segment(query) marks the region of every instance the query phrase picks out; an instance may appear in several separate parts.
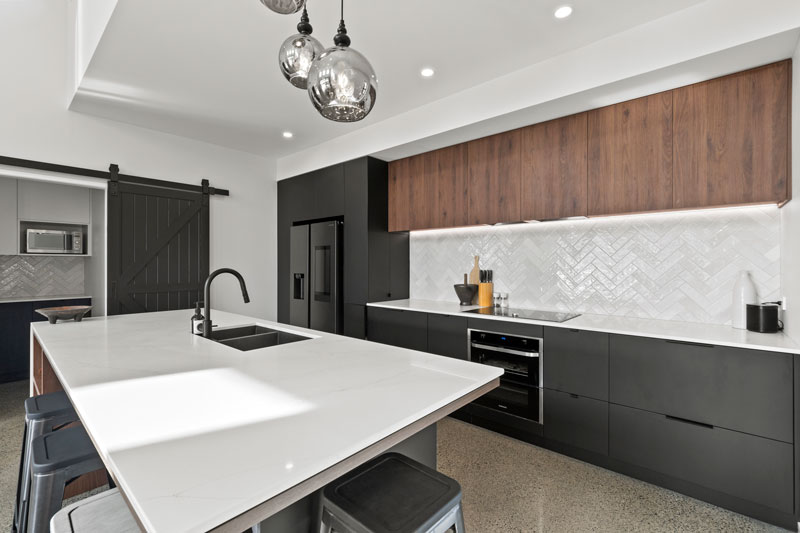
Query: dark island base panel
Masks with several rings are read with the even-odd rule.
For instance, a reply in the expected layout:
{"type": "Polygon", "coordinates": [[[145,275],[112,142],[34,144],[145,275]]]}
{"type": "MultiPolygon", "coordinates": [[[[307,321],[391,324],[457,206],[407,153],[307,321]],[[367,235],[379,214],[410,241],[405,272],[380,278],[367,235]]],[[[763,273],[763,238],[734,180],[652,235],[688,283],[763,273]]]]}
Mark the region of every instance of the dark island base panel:
{"type": "Polygon", "coordinates": [[[668,475],[624,462],[605,455],[545,438],[541,426],[533,432],[521,425],[509,425],[506,421],[500,422],[490,411],[470,405],[453,413],[453,417],[472,424],[600,467],[644,481],[750,517],[797,532],[798,519],[794,515],[782,512],[668,475]]]}
{"type": "MultiPolygon", "coordinates": [[[[306,533],[318,530],[319,516],[320,510],[319,505],[321,490],[320,490],[294,503],[261,523],[261,530],[265,532],[298,533],[306,533]]],[[[431,468],[436,469],[437,445],[437,439],[436,424],[433,424],[390,449],[385,453],[396,452],[405,455],[431,468]]]]}

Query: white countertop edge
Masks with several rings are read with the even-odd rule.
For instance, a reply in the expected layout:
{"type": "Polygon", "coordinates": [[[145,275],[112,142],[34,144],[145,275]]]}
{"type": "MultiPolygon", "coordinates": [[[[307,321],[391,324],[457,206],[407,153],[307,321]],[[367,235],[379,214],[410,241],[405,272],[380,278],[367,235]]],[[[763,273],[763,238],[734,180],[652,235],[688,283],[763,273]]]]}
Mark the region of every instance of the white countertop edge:
{"type": "Polygon", "coordinates": [[[584,314],[562,323],[527,319],[470,314],[464,312],[480,308],[480,306],[462,306],[456,302],[451,302],[417,299],[406,299],[391,301],[371,302],[366,305],[372,307],[447,315],[462,315],[466,318],[501,321],[615,334],[655,338],[674,341],[707,344],[782,353],[800,354],[800,346],[784,333],[767,334],[735,329],[729,326],[607,315],[584,314]],[[680,332],[700,328],[704,330],[702,334],[682,333],[680,332]]]}
{"type": "Polygon", "coordinates": [[[46,296],[24,297],[18,297],[0,298],[0,304],[45,301],[67,300],[74,299],[92,299],[92,296],[88,295],[65,295],[61,296],[46,296]]]}

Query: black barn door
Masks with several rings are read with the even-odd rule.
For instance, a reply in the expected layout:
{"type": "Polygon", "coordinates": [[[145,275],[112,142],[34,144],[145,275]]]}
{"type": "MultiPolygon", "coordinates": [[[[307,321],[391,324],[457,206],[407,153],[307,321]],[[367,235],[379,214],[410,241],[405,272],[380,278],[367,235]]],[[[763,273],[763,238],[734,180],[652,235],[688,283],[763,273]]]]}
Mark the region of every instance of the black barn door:
{"type": "Polygon", "coordinates": [[[112,181],[109,186],[108,199],[108,304],[107,311],[109,315],[193,308],[195,302],[203,299],[202,288],[209,271],[209,197],[207,193],[186,191],[161,187],[112,181]]]}

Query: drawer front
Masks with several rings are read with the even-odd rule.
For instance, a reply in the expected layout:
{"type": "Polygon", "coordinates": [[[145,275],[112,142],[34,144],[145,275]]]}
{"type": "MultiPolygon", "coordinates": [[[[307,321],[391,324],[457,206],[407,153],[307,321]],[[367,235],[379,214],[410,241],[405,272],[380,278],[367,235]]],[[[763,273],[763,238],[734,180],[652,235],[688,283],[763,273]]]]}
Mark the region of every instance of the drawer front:
{"type": "Polygon", "coordinates": [[[585,331],[563,328],[553,328],[549,327],[544,329],[543,366],[544,387],[606,401],[608,400],[608,357],[609,335],[605,333],[585,331]]]}
{"type": "Polygon", "coordinates": [[[608,403],[594,399],[551,390],[544,389],[544,434],[546,438],[605,455],[608,455],[608,403]]]}
{"type": "Polygon", "coordinates": [[[690,482],[787,513],[793,513],[793,445],[720,428],[713,428],[668,418],[664,415],[611,404],[609,451],[613,458],[690,482]]]}
{"type": "Polygon", "coordinates": [[[515,335],[519,335],[527,337],[542,338],[543,334],[543,328],[537,325],[500,320],[496,320],[468,318],[468,328],[501,333],[505,333],[515,335]]]}
{"type": "Polygon", "coordinates": [[[399,310],[394,310],[383,308],[367,307],[367,334],[368,340],[405,348],[423,351],[427,351],[427,313],[399,310]]]}
{"type": "Polygon", "coordinates": [[[468,356],[467,345],[468,340],[467,335],[467,318],[463,317],[433,314],[428,314],[428,351],[432,353],[460,359],[467,360],[468,356]]]}
{"type": "Polygon", "coordinates": [[[792,360],[791,355],[717,346],[699,345],[636,337],[613,335],[610,344],[610,402],[679,417],[786,442],[793,442],[793,423],[792,360]]]}

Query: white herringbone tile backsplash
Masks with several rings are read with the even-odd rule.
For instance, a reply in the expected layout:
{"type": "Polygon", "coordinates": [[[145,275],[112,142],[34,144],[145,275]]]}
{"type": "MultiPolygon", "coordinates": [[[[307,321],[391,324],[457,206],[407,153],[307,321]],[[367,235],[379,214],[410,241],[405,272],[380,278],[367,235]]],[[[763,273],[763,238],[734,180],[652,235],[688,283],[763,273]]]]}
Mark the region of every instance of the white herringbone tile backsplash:
{"type": "Polygon", "coordinates": [[[412,232],[410,239],[410,298],[457,301],[452,285],[462,282],[464,273],[472,269],[472,257],[479,254],[481,268],[494,270],[495,291],[508,292],[511,306],[516,307],[722,324],[729,323],[733,287],[740,270],[750,270],[762,300],[780,299],[780,219],[778,207],[772,206],[677,212],[489,227],[412,232]]]}
{"type": "Polygon", "coordinates": [[[0,298],[56,296],[75,294],[82,294],[84,290],[84,258],[80,257],[22,256],[0,256],[0,298]]]}

